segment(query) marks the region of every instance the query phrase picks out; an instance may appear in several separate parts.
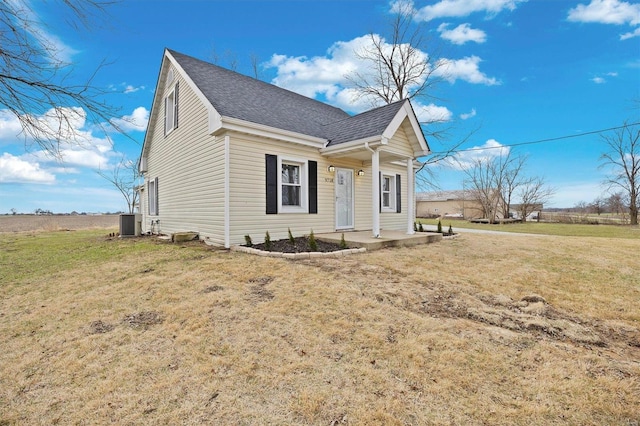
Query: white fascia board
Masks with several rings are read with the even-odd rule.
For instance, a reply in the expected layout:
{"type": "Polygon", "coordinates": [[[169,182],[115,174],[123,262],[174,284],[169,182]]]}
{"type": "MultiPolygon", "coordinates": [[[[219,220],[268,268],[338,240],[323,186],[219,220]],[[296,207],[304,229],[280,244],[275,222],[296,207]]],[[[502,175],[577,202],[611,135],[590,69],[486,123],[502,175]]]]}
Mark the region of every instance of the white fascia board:
{"type": "Polygon", "coordinates": [[[354,150],[360,148],[365,149],[365,144],[369,144],[370,147],[374,147],[378,145],[384,145],[386,144],[379,135],[371,137],[343,143],[321,149],[320,154],[328,156],[338,154],[354,150]]]}
{"type": "Polygon", "coordinates": [[[428,155],[423,153],[429,153],[430,151],[427,143],[409,100],[408,99],[398,111],[383,133],[383,136],[390,139],[395,134],[406,118],[410,122],[413,132],[415,135],[415,140],[421,149],[415,151],[414,156],[428,155]]]}
{"type": "Polygon", "coordinates": [[[184,70],[168,51],[166,51],[165,55],[171,62],[174,67],[178,70],[180,74],[185,80],[189,86],[200,100],[205,106],[213,108],[213,107],[207,98],[184,70]]]}
{"type": "MultiPolygon", "coordinates": [[[[326,139],[314,137],[298,133],[272,127],[235,118],[218,115],[219,119],[219,123],[213,123],[217,125],[213,130],[212,134],[219,133],[223,130],[231,130],[284,141],[312,147],[319,149],[323,148],[326,143],[326,139]]],[[[210,129],[212,128],[210,122],[210,129]]]]}
{"type": "Polygon", "coordinates": [[[155,89],[147,129],[143,143],[142,152],[142,156],[144,156],[148,145],[148,138],[150,138],[153,133],[154,125],[158,120],[155,116],[155,108],[160,108],[161,102],[160,93],[164,93],[159,88],[160,83],[162,76],[169,64],[173,66],[193,91],[201,102],[205,105],[209,113],[209,126],[211,129],[211,117],[216,114],[219,115],[206,97],[167,49],[165,49],[155,89]]]}
{"type": "Polygon", "coordinates": [[[154,131],[155,122],[154,118],[156,107],[155,107],[158,102],[159,94],[158,88],[160,84],[162,73],[165,68],[166,64],[166,57],[167,53],[166,49],[162,59],[160,69],[158,75],[151,106],[151,109],[149,114],[149,118],[141,151],[141,158],[146,155],[146,150],[148,147],[148,141],[154,131]]]}
{"type": "Polygon", "coordinates": [[[409,100],[407,100],[403,107],[407,112],[407,116],[416,135],[418,139],[418,142],[423,152],[430,152],[430,149],[422,131],[420,124],[411,105],[409,100]]]}

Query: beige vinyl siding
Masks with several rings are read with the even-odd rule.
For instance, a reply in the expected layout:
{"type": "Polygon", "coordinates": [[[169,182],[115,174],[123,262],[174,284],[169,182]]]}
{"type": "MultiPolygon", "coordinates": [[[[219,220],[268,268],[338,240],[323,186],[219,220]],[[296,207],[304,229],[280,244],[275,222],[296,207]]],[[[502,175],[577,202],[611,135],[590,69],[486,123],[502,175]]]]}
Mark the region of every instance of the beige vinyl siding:
{"type": "Polygon", "coordinates": [[[407,226],[407,222],[408,206],[407,201],[408,197],[407,190],[407,170],[406,166],[399,166],[389,163],[380,165],[380,170],[383,174],[394,175],[400,175],[401,183],[401,213],[381,211],[380,216],[380,225],[382,230],[406,230],[407,226]]]}
{"type": "MultiPolygon", "coordinates": [[[[175,83],[164,89],[158,107],[154,113],[153,119],[157,120],[149,147],[148,158],[148,170],[145,176],[145,185],[150,180],[158,178],[158,192],[159,214],[155,216],[148,216],[148,207],[145,201],[144,220],[144,231],[151,231],[151,220],[160,220],[159,227],[155,227],[154,231],[166,234],[183,231],[194,231],[200,233],[201,237],[218,244],[224,244],[224,140],[208,135],[208,116],[206,108],[179,73],[175,73],[176,81],[180,81],[178,107],[179,127],[164,136],[164,97],[173,87],[175,83]]],[[[164,88],[164,83],[158,86],[164,88]]]]}
{"type": "MultiPolygon", "coordinates": [[[[308,235],[312,228],[314,233],[335,232],[335,192],[334,173],[328,172],[327,167],[331,164],[338,168],[352,169],[354,173],[354,230],[367,230],[372,228],[372,193],[371,186],[372,178],[370,166],[363,166],[361,161],[341,158],[333,159],[320,156],[317,149],[270,139],[260,138],[245,134],[230,133],[230,244],[243,244],[245,235],[249,234],[255,244],[263,242],[267,230],[273,240],[287,238],[289,228],[294,236],[308,235]],[[317,161],[318,165],[318,214],[288,213],[266,214],[265,165],[265,154],[271,154],[280,157],[317,161]],[[365,176],[359,176],[355,173],[360,169],[365,170],[365,176]]],[[[382,229],[395,230],[405,230],[407,225],[406,167],[398,166],[385,163],[380,168],[385,172],[401,175],[402,186],[401,213],[381,213],[382,229]]]]}
{"type": "Polygon", "coordinates": [[[321,156],[316,148],[309,147],[237,133],[232,133],[231,137],[230,150],[230,188],[231,244],[244,244],[244,235],[250,235],[254,243],[263,242],[267,230],[273,240],[287,238],[289,227],[294,236],[308,235],[312,229],[316,233],[335,232],[335,201],[334,174],[326,170],[331,163],[336,167],[354,170],[354,202],[355,229],[371,229],[371,196],[370,191],[371,171],[363,166],[361,161],[345,159],[332,159],[321,156]],[[317,165],[318,199],[318,214],[288,213],[266,214],[265,163],[265,153],[280,157],[316,161],[317,165]],[[369,170],[364,177],[358,177],[355,173],[360,169],[369,170]]]}
{"type": "Polygon", "coordinates": [[[394,135],[390,140],[386,147],[384,147],[384,151],[395,154],[400,156],[405,157],[413,158],[414,154],[411,145],[404,129],[404,126],[400,126],[394,135]]]}

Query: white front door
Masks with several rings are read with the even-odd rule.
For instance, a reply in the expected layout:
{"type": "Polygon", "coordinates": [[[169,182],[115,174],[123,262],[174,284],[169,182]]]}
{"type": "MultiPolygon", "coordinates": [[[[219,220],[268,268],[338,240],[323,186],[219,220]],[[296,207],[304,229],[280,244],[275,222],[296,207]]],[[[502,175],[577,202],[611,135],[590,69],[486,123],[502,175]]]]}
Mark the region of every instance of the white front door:
{"type": "Polygon", "coordinates": [[[354,226],[354,171],[349,169],[341,169],[337,168],[335,175],[336,218],[336,229],[352,229],[354,226]]]}

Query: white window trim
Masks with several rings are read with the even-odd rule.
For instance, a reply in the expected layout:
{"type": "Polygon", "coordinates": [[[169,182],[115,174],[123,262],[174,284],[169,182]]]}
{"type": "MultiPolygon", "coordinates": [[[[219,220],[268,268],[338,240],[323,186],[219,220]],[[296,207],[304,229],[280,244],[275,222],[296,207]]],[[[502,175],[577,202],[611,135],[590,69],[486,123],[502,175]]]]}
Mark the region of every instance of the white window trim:
{"type": "Polygon", "coordinates": [[[177,114],[177,107],[175,95],[175,85],[169,92],[165,98],[165,133],[166,135],[170,134],[173,130],[177,128],[177,124],[176,120],[177,114]],[[171,127],[169,127],[169,110],[168,105],[170,97],[172,97],[171,127]]]}
{"type": "Polygon", "coordinates": [[[158,196],[157,178],[149,181],[149,192],[147,201],[148,203],[148,211],[150,216],[157,216],[158,212],[158,208],[157,194],[158,196]],[[153,188],[150,187],[153,185],[153,188]]]}
{"type": "Polygon", "coordinates": [[[309,210],[308,205],[308,161],[304,159],[278,156],[278,171],[277,175],[278,195],[278,213],[308,213],[309,210]],[[282,204],[282,164],[288,164],[300,166],[300,186],[301,190],[300,199],[301,206],[288,206],[282,204]]]}
{"type": "Polygon", "coordinates": [[[389,212],[396,213],[396,174],[382,172],[380,183],[380,187],[381,209],[382,212],[389,212]],[[384,182],[385,178],[389,178],[390,187],[388,192],[389,194],[389,206],[384,206],[383,202],[384,198],[383,196],[384,192],[384,182]]]}

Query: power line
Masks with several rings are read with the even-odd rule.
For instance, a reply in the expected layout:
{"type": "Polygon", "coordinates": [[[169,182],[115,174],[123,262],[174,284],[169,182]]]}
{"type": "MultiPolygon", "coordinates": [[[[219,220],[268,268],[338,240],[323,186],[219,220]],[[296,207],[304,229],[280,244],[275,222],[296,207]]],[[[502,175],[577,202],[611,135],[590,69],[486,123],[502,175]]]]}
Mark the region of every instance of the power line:
{"type": "Polygon", "coordinates": [[[464,152],[481,151],[495,149],[502,149],[506,147],[513,147],[526,145],[537,144],[585,136],[600,133],[621,129],[637,125],[640,125],[640,121],[635,123],[627,124],[620,126],[604,129],[585,132],[572,135],[568,135],[531,141],[508,144],[501,144],[500,146],[480,147],[456,150],[455,151],[431,152],[430,154],[437,154],[457,153],[464,152]]]}

